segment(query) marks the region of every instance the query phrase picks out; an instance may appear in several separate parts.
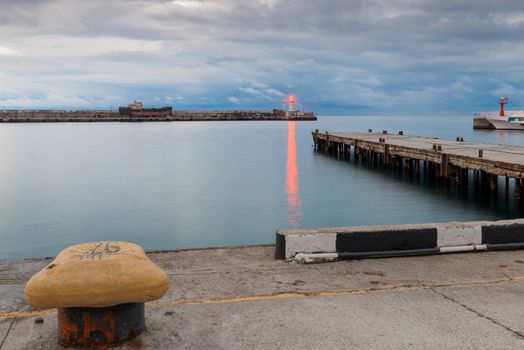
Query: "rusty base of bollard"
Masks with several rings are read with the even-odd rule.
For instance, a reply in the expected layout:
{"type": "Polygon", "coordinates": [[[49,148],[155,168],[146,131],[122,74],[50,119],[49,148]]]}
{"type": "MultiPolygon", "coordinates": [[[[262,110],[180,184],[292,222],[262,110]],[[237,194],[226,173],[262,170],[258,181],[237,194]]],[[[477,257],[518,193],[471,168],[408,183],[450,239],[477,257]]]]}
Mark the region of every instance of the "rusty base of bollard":
{"type": "Polygon", "coordinates": [[[73,308],[58,308],[58,334],[60,345],[67,347],[81,347],[104,346],[110,346],[119,344],[138,335],[145,330],[144,309],[144,303],[130,303],[110,307],[92,308],[83,307],[73,308]]]}

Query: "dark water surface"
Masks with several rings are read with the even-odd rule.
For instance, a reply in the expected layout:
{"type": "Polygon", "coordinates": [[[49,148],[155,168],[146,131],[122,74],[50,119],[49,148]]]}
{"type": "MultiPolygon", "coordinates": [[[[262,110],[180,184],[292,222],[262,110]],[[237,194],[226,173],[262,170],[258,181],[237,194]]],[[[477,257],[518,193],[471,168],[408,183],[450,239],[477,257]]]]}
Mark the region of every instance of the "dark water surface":
{"type": "Polygon", "coordinates": [[[315,129],[335,131],[402,130],[407,134],[439,137],[453,139],[459,135],[474,141],[524,145],[524,134],[517,131],[472,131],[471,116],[441,117],[320,117],[317,122],[212,122],[0,124],[0,258],[16,258],[50,256],[67,246],[81,242],[97,240],[122,240],[135,242],[148,249],[166,249],[236,245],[274,242],[276,228],[432,222],[459,220],[487,220],[520,217],[523,210],[515,203],[512,193],[501,186],[495,195],[481,194],[474,186],[464,191],[407,177],[397,172],[371,169],[313,151],[310,131],[315,129]]]}

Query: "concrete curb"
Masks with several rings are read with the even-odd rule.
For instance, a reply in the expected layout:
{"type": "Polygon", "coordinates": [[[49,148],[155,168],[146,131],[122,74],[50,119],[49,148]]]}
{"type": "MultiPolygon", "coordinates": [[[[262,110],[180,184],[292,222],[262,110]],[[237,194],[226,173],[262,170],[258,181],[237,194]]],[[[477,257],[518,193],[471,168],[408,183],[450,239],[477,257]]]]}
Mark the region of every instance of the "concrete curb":
{"type": "Polygon", "coordinates": [[[296,260],[302,262],[313,262],[330,261],[343,258],[357,259],[362,258],[429,254],[510,249],[524,249],[524,218],[513,220],[465,222],[457,222],[426,224],[364,226],[309,229],[277,230],[276,235],[275,259],[296,260]]]}

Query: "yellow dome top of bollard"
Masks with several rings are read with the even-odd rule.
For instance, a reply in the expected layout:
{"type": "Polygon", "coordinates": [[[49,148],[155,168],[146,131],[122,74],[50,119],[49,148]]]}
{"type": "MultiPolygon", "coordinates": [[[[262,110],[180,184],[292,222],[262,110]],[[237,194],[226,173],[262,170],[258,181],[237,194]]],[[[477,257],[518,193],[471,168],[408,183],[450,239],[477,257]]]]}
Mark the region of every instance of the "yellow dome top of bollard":
{"type": "Polygon", "coordinates": [[[35,307],[46,308],[85,307],[105,307],[128,303],[139,303],[155,300],[163,296],[168,288],[168,275],[156,265],[150,261],[141,247],[135,244],[124,242],[106,242],[86,243],[73,246],[65,249],[47,266],[31,278],[25,286],[25,299],[28,304],[35,307]]]}

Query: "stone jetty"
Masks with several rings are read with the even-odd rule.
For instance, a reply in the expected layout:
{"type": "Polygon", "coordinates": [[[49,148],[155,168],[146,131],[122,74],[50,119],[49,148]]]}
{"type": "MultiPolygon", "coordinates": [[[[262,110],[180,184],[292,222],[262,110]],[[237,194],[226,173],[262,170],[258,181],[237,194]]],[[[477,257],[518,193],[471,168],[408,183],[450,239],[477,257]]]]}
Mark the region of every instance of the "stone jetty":
{"type": "Polygon", "coordinates": [[[313,113],[300,111],[288,112],[277,109],[271,110],[219,110],[215,111],[183,110],[174,110],[169,114],[163,117],[159,116],[143,116],[123,115],[117,111],[107,110],[76,110],[72,111],[58,110],[0,110],[0,122],[8,123],[23,122],[130,122],[153,121],[229,121],[240,120],[244,121],[301,120],[317,120],[317,118],[313,113]]]}

